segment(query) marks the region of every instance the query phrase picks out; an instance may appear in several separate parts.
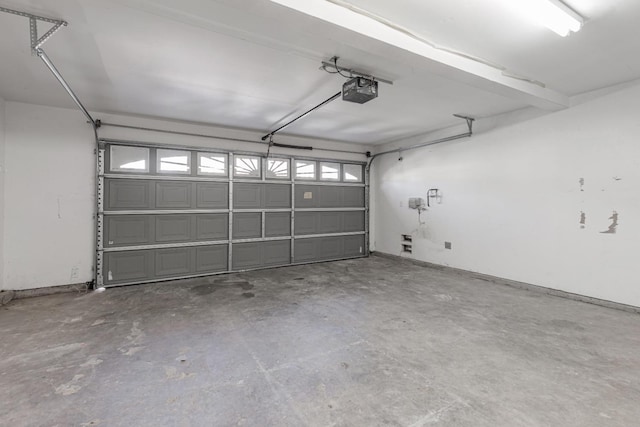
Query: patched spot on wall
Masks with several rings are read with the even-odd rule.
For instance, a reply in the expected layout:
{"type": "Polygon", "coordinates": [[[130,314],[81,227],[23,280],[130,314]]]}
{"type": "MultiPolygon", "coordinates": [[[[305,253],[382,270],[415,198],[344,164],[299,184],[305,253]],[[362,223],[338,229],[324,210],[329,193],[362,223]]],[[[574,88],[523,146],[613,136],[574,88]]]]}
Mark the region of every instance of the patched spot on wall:
{"type": "Polygon", "coordinates": [[[619,223],[618,224],[619,214],[615,211],[613,211],[612,215],[608,218],[613,221],[612,222],[609,227],[607,231],[602,231],[601,234],[616,234],[619,223]]]}

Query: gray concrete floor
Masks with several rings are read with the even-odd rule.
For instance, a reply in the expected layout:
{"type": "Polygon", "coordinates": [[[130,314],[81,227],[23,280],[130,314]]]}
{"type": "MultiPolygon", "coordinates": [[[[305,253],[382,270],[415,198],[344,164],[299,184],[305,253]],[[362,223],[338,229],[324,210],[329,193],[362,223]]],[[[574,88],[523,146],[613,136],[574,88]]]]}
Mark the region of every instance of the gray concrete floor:
{"type": "Polygon", "coordinates": [[[110,289],[102,293],[56,295],[20,300],[0,308],[0,424],[10,426],[32,425],[89,426],[419,426],[435,424],[446,426],[640,426],[640,315],[629,313],[491,283],[458,273],[423,267],[379,257],[366,259],[293,267],[178,282],[110,289]]]}

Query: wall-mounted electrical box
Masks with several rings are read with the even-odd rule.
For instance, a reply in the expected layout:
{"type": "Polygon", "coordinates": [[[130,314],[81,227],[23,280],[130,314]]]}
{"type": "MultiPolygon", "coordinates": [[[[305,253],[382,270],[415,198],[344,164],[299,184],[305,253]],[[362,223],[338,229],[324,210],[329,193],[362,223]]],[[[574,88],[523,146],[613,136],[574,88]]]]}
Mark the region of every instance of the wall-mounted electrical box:
{"type": "Polygon", "coordinates": [[[424,209],[425,205],[425,200],[421,198],[409,198],[408,207],[411,209],[424,209]]]}

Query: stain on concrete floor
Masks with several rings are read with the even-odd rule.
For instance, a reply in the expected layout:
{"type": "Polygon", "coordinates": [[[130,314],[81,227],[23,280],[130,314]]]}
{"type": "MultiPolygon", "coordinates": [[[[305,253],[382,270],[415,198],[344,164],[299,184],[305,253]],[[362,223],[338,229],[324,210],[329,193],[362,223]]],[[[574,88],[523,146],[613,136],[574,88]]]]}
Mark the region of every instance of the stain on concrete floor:
{"type": "Polygon", "coordinates": [[[248,291],[253,289],[254,285],[245,280],[240,280],[224,277],[226,278],[221,278],[207,279],[208,283],[197,285],[191,288],[193,292],[199,295],[208,295],[213,293],[218,290],[223,289],[236,288],[242,291],[248,291]]]}

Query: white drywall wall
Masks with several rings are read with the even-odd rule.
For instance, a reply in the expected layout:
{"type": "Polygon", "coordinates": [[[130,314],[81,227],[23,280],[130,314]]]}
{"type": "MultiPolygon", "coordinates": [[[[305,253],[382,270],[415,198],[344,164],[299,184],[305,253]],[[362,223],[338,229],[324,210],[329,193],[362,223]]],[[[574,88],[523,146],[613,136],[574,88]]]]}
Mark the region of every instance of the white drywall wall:
{"type": "Polygon", "coordinates": [[[93,132],[80,112],[71,110],[8,102],[6,106],[5,237],[5,289],[24,289],[86,282],[92,279],[93,250],[94,175],[93,132]]]}
{"type": "Polygon", "coordinates": [[[640,119],[640,84],[587,101],[568,109],[538,117],[534,116],[514,124],[482,131],[482,120],[477,124],[480,132],[470,138],[405,152],[400,162],[396,153],[377,158],[372,168],[373,208],[371,247],[375,250],[401,256],[401,234],[413,234],[413,252],[407,257],[640,307],[640,282],[637,275],[640,250],[640,119]],[[406,207],[408,197],[425,197],[428,188],[439,188],[442,193],[441,203],[436,203],[421,216],[425,224],[419,225],[417,212],[406,207]],[[615,211],[618,215],[616,234],[608,233],[615,211]],[[451,250],[445,249],[445,242],[452,242],[451,250]],[[579,224],[583,212],[586,224],[579,224]]]}
{"type": "Polygon", "coordinates": [[[5,110],[6,102],[0,97],[0,290],[4,289],[4,241],[5,243],[4,234],[4,193],[5,159],[5,110]]]}
{"type": "MultiPolygon", "coordinates": [[[[93,279],[94,240],[95,176],[94,136],[92,130],[79,110],[57,108],[12,102],[6,102],[6,151],[5,214],[5,288],[18,290],[87,282],[93,279]]],[[[100,137],[169,144],[210,147],[237,150],[266,152],[267,146],[240,142],[174,135],[104,126],[100,131],[100,137]]],[[[95,113],[95,117],[107,122],[175,130],[259,141],[260,133],[182,123],[95,113]]],[[[365,152],[371,147],[327,141],[277,136],[277,142],[365,152]]],[[[365,161],[365,156],[316,150],[309,151],[275,149],[271,153],[365,161]]]]}

